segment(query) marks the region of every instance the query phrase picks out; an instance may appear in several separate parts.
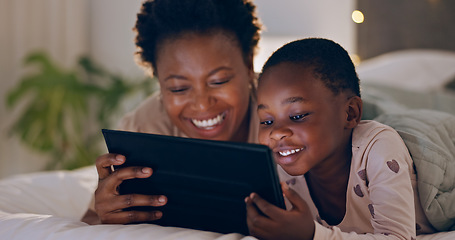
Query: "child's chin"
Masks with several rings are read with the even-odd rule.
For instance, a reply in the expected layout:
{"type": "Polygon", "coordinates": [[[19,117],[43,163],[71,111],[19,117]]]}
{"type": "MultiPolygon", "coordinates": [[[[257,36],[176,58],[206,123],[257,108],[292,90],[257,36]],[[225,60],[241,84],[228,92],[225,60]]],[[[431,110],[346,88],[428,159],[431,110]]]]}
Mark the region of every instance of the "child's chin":
{"type": "Polygon", "coordinates": [[[299,171],[299,169],[293,168],[294,167],[280,165],[286,173],[292,176],[300,176],[306,173],[304,172],[306,171],[299,171]]]}

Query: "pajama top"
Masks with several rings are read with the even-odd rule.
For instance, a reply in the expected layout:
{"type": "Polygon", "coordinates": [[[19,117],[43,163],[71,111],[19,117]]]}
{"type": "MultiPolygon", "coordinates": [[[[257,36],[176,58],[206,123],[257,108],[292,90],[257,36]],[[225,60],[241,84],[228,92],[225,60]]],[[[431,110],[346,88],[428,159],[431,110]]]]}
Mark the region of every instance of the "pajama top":
{"type": "Polygon", "coordinates": [[[315,220],[315,232],[314,239],[415,239],[417,234],[434,232],[423,212],[418,197],[416,177],[412,161],[406,146],[397,132],[390,127],[375,121],[362,120],[353,131],[352,142],[352,158],[346,196],[346,211],[343,219],[337,226],[329,226],[319,215],[317,209],[311,198],[304,176],[290,176],[282,168],[278,167],[281,180],[286,182],[290,187],[299,193],[309,206],[315,220]]]}

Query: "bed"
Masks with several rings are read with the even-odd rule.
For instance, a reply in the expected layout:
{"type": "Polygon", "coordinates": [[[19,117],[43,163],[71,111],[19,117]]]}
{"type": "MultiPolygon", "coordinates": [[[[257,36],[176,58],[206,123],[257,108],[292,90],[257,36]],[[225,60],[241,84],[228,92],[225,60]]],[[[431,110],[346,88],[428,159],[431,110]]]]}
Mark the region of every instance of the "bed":
{"type": "MultiPolygon", "coordinates": [[[[88,225],[79,221],[89,203],[91,195],[97,184],[97,178],[96,169],[92,166],[71,171],[60,171],[44,172],[14,176],[0,181],[0,238],[12,240],[19,239],[52,240],[63,239],[67,240],[92,239],[108,239],[112,240],[131,239],[161,239],[165,240],[178,239],[185,240],[196,239],[201,240],[205,239],[228,240],[251,240],[255,238],[238,234],[222,234],[179,228],[165,227],[149,224],[127,225],[88,225]]],[[[417,237],[422,240],[454,239],[455,232],[444,232],[431,235],[421,235],[417,237]]]]}
{"type": "MultiPolygon", "coordinates": [[[[0,239],[44,239],[48,240],[61,239],[108,239],[112,240],[129,239],[183,239],[209,239],[228,240],[241,239],[246,240],[255,238],[238,234],[224,234],[172,227],[163,227],[151,224],[123,225],[88,225],[79,221],[87,208],[91,197],[97,185],[97,175],[95,166],[91,166],[71,171],[53,171],[24,174],[6,178],[0,180],[0,239]]],[[[401,113],[415,109],[426,108],[448,113],[455,114],[455,91],[452,87],[455,80],[455,53],[438,51],[422,50],[407,50],[382,55],[363,62],[357,69],[362,82],[362,97],[364,101],[364,119],[372,119],[389,114],[401,113]]],[[[455,230],[428,235],[420,235],[417,239],[425,240],[436,239],[455,239],[455,230]]],[[[451,145],[455,141],[453,137],[451,145]]]]}
{"type": "Polygon", "coordinates": [[[455,114],[455,52],[451,51],[428,49],[407,49],[386,53],[362,62],[357,68],[357,72],[361,81],[362,91],[368,94],[376,94],[401,104],[409,108],[425,108],[443,111],[455,114]]]}
{"type": "Polygon", "coordinates": [[[179,228],[165,227],[149,224],[127,225],[88,225],[79,221],[87,208],[98,181],[95,166],[91,166],[71,171],[55,171],[26,174],[7,178],[0,181],[0,239],[44,239],[48,240],[61,239],[108,239],[112,240],[123,239],[152,239],[179,239],[185,240],[194,239],[217,239],[221,240],[254,239],[237,234],[222,234],[179,228]]]}

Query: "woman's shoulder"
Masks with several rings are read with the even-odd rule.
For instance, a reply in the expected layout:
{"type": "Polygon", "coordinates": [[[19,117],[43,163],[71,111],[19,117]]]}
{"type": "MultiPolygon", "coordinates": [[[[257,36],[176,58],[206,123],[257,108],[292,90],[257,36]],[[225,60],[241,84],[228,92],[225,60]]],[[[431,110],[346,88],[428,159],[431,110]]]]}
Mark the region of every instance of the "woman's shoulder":
{"type": "Polygon", "coordinates": [[[171,122],[162,104],[159,93],[158,91],[147,98],[142,102],[132,111],[128,113],[121,119],[118,127],[120,130],[129,131],[151,133],[170,135],[175,135],[173,134],[175,127],[171,122]]]}

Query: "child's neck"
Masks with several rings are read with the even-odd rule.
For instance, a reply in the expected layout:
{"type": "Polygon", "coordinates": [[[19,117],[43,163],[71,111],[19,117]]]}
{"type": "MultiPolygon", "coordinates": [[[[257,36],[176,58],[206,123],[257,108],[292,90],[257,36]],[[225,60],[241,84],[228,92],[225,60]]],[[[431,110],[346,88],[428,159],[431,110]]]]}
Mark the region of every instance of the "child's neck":
{"type": "Polygon", "coordinates": [[[337,160],[330,163],[327,162],[325,167],[314,168],[304,175],[313,201],[318,209],[321,218],[331,225],[338,225],[344,217],[346,209],[346,194],[350,171],[352,153],[350,148],[349,153],[340,159],[335,159],[337,160]]]}

